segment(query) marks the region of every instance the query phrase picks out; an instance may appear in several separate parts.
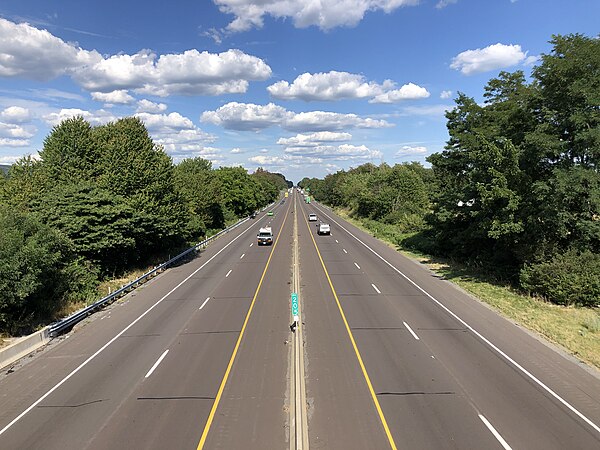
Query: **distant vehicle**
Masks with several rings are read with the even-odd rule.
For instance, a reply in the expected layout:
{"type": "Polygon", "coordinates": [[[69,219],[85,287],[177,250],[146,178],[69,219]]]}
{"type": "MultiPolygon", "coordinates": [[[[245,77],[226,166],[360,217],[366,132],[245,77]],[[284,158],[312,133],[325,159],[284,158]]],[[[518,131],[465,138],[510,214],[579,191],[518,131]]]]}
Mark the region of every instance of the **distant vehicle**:
{"type": "Polygon", "coordinates": [[[317,221],[318,219],[317,220],[317,215],[315,214],[309,214],[308,220],[312,222],[313,221],[317,221]]]}
{"type": "Polygon", "coordinates": [[[272,210],[270,210],[269,212],[268,210],[267,216],[273,216],[274,215],[272,210]]]}
{"type": "Polygon", "coordinates": [[[256,218],[257,214],[254,210],[250,216],[252,219],[256,218]]]}
{"type": "Polygon", "coordinates": [[[285,198],[288,198],[289,194],[286,190],[285,194],[285,198]]]}
{"type": "Polygon", "coordinates": [[[283,198],[280,203],[280,204],[284,204],[285,202],[285,201],[283,198]]]}
{"type": "Polygon", "coordinates": [[[330,225],[326,223],[321,223],[317,225],[317,234],[320,235],[330,235],[330,225]]]}
{"type": "Polygon", "coordinates": [[[265,228],[260,228],[259,232],[257,236],[257,243],[259,246],[262,245],[271,245],[273,242],[273,235],[271,227],[263,227],[265,228]]]}

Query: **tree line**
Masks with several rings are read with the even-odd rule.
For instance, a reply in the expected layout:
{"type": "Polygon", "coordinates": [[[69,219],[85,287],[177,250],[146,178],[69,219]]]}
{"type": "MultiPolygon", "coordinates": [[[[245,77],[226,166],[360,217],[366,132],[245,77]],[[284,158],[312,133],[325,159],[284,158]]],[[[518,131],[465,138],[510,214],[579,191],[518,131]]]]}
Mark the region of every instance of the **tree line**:
{"type": "Polygon", "coordinates": [[[259,169],[251,175],[241,167],[213,168],[211,162],[200,158],[187,159],[175,165],[162,147],[153,142],[145,126],[138,118],[130,117],[100,126],[92,126],[80,116],[64,121],[53,129],[45,139],[38,159],[24,157],[11,166],[7,175],[0,174],[0,313],[0,332],[15,333],[52,319],[70,302],[97,299],[97,283],[145,264],[153,258],[175,252],[234,221],[277,199],[279,192],[290,184],[282,175],[259,169]]]}
{"type": "Polygon", "coordinates": [[[552,37],[552,52],[542,55],[528,80],[522,71],[502,72],[485,85],[483,105],[463,93],[458,94],[455,107],[446,114],[449,139],[444,150],[427,158],[432,168],[426,168],[417,163],[375,166],[368,164],[329,175],[323,179],[303,179],[300,184],[311,189],[316,198],[330,205],[349,208],[355,216],[394,225],[398,230],[414,234],[399,238],[402,244],[474,265],[502,280],[559,304],[600,306],[600,39],[575,34],[552,37]]]}

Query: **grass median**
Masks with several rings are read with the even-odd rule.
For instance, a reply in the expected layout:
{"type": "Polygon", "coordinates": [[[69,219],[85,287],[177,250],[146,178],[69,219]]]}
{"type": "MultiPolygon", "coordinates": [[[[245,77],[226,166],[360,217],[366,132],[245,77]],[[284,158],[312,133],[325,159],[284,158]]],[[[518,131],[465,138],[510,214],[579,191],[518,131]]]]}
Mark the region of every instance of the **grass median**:
{"type": "Polygon", "coordinates": [[[421,253],[402,247],[402,238],[408,236],[397,231],[393,225],[385,224],[370,220],[359,220],[350,216],[349,211],[336,209],[336,213],[356,226],[383,241],[409,258],[417,260],[438,274],[444,277],[483,302],[489,305],[505,317],[534,332],[591,366],[600,369],[600,309],[571,306],[567,307],[555,305],[538,298],[525,295],[514,288],[497,282],[484,274],[457,262],[421,253]]]}

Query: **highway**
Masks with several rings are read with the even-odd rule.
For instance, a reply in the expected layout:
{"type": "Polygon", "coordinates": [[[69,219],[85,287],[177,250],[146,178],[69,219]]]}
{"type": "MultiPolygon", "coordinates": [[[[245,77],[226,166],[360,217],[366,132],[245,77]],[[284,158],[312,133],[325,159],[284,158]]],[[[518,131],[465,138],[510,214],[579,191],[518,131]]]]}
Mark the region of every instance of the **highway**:
{"type": "Polygon", "coordinates": [[[600,377],[448,283],[342,219],[320,204],[305,204],[297,191],[273,208],[273,218],[263,213],[213,242],[192,261],[172,268],[17,366],[13,372],[0,375],[0,449],[104,449],[127,448],[160,449],[293,449],[290,419],[292,373],[290,295],[292,291],[292,251],[295,240],[299,249],[299,298],[302,323],[309,447],[315,449],[509,449],[600,449],[600,377]],[[257,229],[268,224],[274,229],[275,243],[271,246],[256,246],[257,229]],[[308,222],[309,212],[331,225],[331,236],[317,236],[315,222],[308,222]]]}

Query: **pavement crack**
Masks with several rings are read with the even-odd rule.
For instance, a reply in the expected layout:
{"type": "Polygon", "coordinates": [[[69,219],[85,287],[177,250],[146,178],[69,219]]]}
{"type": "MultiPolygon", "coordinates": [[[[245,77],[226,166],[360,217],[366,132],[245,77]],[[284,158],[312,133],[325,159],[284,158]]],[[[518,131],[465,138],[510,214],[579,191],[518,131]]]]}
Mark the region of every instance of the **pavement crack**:
{"type": "Polygon", "coordinates": [[[137,400],[215,400],[215,397],[207,396],[163,396],[159,397],[137,397],[137,400]]]}
{"type": "Polygon", "coordinates": [[[77,408],[93,404],[102,402],[107,400],[109,399],[97,399],[99,400],[95,400],[78,404],[70,405],[39,405],[36,407],[41,408],[77,408]]]}

